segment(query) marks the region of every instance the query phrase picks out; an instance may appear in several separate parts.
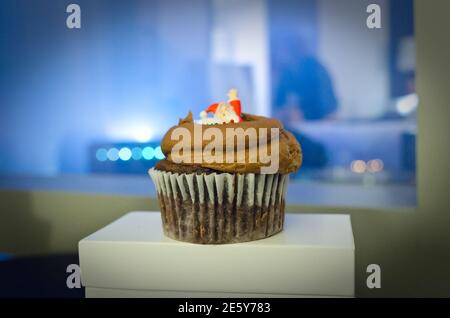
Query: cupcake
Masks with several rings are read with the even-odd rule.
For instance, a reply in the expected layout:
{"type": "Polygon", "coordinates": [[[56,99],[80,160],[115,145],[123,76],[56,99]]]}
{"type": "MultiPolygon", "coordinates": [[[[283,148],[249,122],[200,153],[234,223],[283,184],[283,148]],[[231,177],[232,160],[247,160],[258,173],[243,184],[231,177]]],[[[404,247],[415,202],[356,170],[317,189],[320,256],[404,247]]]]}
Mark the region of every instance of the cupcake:
{"type": "Polygon", "coordinates": [[[285,197],[289,174],[298,170],[302,160],[301,148],[298,142],[290,132],[286,131],[278,120],[265,117],[241,113],[241,105],[236,90],[229,90],[228,101],[210,105],[200,115],[200,120],[194,120],[191,113],[168,131],[162,139],[161,146],[165,159],[158,162],[149,172],[157,191],[161,212],[163,230],[166,236],[181,241],[204,244],[219,244],[243,242],[266,238],[283,230],[285,207],[285,197]]]}

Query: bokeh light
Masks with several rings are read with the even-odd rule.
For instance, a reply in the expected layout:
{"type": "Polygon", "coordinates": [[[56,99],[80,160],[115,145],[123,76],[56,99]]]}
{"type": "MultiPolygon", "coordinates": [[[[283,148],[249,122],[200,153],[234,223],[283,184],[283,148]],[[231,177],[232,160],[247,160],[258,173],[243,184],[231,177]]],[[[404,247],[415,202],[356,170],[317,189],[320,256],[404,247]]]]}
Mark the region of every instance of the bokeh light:
{"type": "Polygon", "coordinates": [[[132,158],[135,160],[140,160],[142,157],[142,149],[139,147],[135,147],[131,150],[132,156],[132,158]]]}
{"type": "Polygon", "coordinates": [[[155,153],[153,148],[149,146],[146,146],[142,151],[142,157],[146,160],[152,160],[154,156],[155,153]]]}
{"type": "Polygon", "coordinates": [[[117,161],[119,158],[119,150],[116,148],[112,148],[108,150],[107,154],[107,158],[111,161],[117,161]]]}
{"type": "Polygon", "coordinates": [[[384,167],[384,164],[382,160],[380,159],[372,159],[374,160],[369,160],[367,164],[367,170],[370,172],[374,173],[382,171],[384,167]]]}
{"type": "Polygon", "coordinates": [[[156,147],[154,151],[154,155],[156,159],[161,160],[165,158],[164,154],[163,154],[160,146],[156,147]]]}
{"type": "Polygon", "coordinates": [[[124,148],[121,148],[118,154],[120,159],[123,161],[127,161],[131,158],[132,154],[131,150],[127,147],[122,147],[124,148]]]}
{"type": "Polygon", "coordinates": [[[409,94],[398,99],[396,104],[396,108],[398,112],[402,115],[407,115],[411,113],[416,110],[418,105],[419,101],[417,94],[409,94]]]}
{"type": "Polygon", "coordinates": [[[108,159],[107,154],[107,150],[103,148],[99,148],[96,152],[96,159],[99,161],[103,162],[107,160],[108,159]]]}
{"type": "Polygon", "coordinates": [[[366,170],[366,163],[362,160],[355,160],[351,162],[351,170],[356,173],[364,173],[366,170]]]}

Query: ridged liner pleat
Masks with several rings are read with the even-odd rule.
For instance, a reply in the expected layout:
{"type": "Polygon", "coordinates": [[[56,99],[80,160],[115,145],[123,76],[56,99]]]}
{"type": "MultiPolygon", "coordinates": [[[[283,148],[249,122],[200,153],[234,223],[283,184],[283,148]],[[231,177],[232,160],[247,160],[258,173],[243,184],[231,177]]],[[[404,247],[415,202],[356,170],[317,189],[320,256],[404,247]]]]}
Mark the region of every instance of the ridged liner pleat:
{"type": "Polygon", "coordinates": [[[268,237],[282,230],[284,223],[285,194],[288,181],[288,175],[278,174],[235,174],[223,173],[201,174],[181,174],[157,170],[153,168],[148,170],[157,190],[160,205],[164,234],[176,240],[205,244],[215,244],[244,242],[268,237]]]}

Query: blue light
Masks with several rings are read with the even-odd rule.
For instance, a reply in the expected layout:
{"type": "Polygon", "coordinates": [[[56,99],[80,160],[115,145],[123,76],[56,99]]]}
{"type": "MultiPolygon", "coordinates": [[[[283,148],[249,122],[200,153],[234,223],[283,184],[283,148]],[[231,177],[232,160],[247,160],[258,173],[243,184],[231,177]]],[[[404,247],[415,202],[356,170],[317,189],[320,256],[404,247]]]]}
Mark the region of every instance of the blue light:
{"type": "Polygon", "coordinates": [[[142,150],[142,157],[146,160],[152,160],[154,156],[154,149],[152,147],[148,146],[142,150]]]}
{"type": "Polygon", "coordinates": [[[107,160],[108,159],[107,156],[107,150],[103,148],[99,148],[96,152],[96,159],[99,161],[103,162],[107,160]]]}
{"type": "Polygon", "coordinates": [[[107,154],[107,158],[111,161],[117,161],[119,158],[119,150],[116,148],[112,148],[108,150],[107,154]]]}
{"type": "Polygon", "coordinates": [[[142,149],[139,147],[135,147],[131,150],[132,154],[132,158],[135,160],[140,160],[142,157],[142,149]]]}
{"type": "Polygon", "coordinates": [[[156,147],[154,151],[154,155],[156,159],[160,160],[165,158],[164,154],[163,154],[160,146],[156,147]]]}
{"type": "Polygon", "coordinates": [[[127,147],[122,147],[124,148],[121,148],[118,154],[119,158],[123,161],[127,161],[131,158],[132,154],[131,150],[127,147]]]}

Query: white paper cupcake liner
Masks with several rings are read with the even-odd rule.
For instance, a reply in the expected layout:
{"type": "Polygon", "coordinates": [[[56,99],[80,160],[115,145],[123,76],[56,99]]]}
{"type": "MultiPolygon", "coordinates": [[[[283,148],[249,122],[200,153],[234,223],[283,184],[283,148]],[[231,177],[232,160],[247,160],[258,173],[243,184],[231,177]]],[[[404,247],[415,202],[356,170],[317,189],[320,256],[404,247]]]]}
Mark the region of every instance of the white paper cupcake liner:
{"type": "Polygon", "coordinates": [[[161,213],[164,232],[167,236],[178,240],[206,244],[213,244],[242,242],[264,238],[272,235],[282,230],[284,222],[284,201],[288,180],[288,175],[276,174],[234,174],[226,173],[194,174],[181,174],[157,170],[153,168],[148,171],[156,188],[161,209],[161,213]]]}

